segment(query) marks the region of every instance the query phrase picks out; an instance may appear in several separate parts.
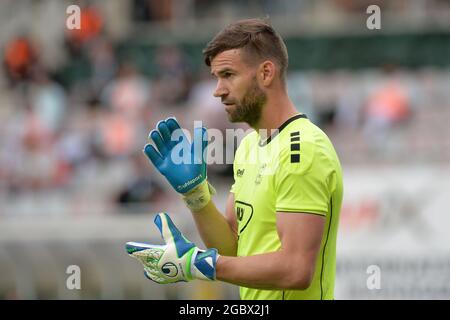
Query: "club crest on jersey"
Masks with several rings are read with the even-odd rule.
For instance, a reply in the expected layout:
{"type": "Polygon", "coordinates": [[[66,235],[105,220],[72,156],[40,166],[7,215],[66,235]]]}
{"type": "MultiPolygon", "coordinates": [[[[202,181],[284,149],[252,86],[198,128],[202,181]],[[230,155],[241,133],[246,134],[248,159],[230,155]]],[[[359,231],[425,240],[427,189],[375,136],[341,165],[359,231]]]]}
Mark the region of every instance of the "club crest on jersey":
{"type": "Polygon", "coordinates": [[[235,203],[236,214],[239,226],[238,235],[239,235],[245,230],[253,216],[253,207],[251,204],[241,201],[236,200],[235,203]]]}

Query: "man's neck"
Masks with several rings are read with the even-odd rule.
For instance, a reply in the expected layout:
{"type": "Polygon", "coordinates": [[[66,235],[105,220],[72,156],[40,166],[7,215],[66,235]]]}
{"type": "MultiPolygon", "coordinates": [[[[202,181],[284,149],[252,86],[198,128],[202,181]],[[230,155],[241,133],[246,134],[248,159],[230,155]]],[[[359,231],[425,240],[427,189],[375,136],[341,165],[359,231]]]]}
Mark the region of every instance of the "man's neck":
{"type": "Polygon", "coordinates": [[[299,113],[287,95],[282,95],[282,96],[266,100],[267,102],[262,111],[261,119],[253,127],[256,131],[263,130],[267,130],[269,135],[271,131],[277,129],[285,122],[290,118],[294,116],[299,113]]]}

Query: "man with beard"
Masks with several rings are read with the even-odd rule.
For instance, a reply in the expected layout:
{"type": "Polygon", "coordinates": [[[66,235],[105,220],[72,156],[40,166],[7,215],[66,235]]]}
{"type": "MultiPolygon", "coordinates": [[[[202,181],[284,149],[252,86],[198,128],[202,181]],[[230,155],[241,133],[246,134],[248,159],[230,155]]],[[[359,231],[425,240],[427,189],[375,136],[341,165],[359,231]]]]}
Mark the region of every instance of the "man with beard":
{"type": "Polygon", "coordinates": [[[183,136],[174,142],[173,135],[180,127],[174,118],[159,122],[150,135],[156,147],[147,144],[144,151],[154,165],[182,196],[192,213],[201,237],[209,249],[204,252],[182,236],[166,213],[159,214],[155,220],[167,245],[160,246],[138,243],[127,243],[127,251],[143,263],[146,276],[157,283],[167,283],[197,279],[223,281],[239,285],[241,299],[334,299],[336,238],[343,193],[341,165],[329,138],[303,114],[299,113],[289,98],[286,87],[287,49],[282,39],[268,23],[257,18],[233,23],[216,35],[203,51],[206,63],[217,80],[214,96],[220,98],[231,122],[247,122],[254,130],[243,139],[236,153],[234,164],[234,183],[228,197],[225,215],[221,214],[211,199],[211,187],[207,182],[205,161],[203,155],[206,148],[205,129],[195,129],[193,145],[183,136]],[[184,144],[190,151],[191,163],[175,164],[173,159],[176,147],[184,144]]]}

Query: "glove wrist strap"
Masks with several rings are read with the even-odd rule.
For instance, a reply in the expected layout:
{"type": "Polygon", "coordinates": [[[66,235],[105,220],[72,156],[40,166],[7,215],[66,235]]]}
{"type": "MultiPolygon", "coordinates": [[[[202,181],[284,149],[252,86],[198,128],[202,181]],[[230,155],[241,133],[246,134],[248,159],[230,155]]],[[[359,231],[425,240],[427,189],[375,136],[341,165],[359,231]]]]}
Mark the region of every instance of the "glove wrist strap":
{"type": "Polygon", "coordinates": [[[211,199],[211,195],[213,195],[216,193],[214,187],[205,179],[204,181],[192,190],[182,195],[183,200],[186,204],[189,209],[194,212],[200,211],[202,209],[208,204],[211,199]]]}
{"type": "Polygon", "coordinates": [[[192,274],[195,279],[210,281],[216,281],[216,266],[219,255],[217,249],[212,248],[205,250],[201,250],[196,247],[196,251],[192,258],[191,267],[192,265],[192,274]]]}

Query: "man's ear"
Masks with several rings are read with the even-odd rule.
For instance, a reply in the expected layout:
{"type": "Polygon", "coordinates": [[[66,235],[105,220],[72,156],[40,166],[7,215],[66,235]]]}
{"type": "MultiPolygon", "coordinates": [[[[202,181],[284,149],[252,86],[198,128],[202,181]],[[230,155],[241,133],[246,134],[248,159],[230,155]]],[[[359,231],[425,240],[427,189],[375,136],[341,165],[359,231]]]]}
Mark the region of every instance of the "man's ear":
{"type": "Polygon", "coordinates": [[[276,68],[275,64],[271,61],[270,60],[266,60],[260,64],[258,72],[258,76],[262,85],[266,87],[271,85],[276,76],[276,68]]]}

